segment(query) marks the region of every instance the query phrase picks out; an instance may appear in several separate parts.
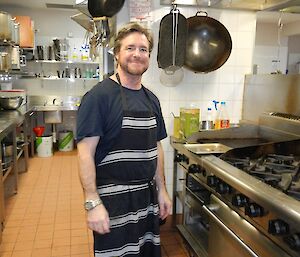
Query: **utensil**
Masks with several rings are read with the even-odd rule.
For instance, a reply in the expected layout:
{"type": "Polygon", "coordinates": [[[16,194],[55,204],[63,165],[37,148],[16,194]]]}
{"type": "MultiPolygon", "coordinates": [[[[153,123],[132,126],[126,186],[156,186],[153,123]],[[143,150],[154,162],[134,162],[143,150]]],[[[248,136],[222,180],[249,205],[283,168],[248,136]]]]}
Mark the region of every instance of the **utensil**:
{"type": "Polygon", "coordinates": [[[231,37],[228,31],[224,25],[218,21],[208,16],[207,12],[199,11],[196,15],[187,19],[188,29],[186,44],[186,50],[184,67],[185,67],[195,72],[203,72],[205,73],[213,71],[219,68],[226,62],[229,57],[231,53],[232,47],[232,42],[231,37]]]}
{"type": "Polygon", "coordinates": [[[14,110],[20,107],[23,101],[23,97],[19,96],[11,97],[6,97],[2,96],[1,98],[0,96],[0,107],[1,107],[6,110],[14,110]]]}
{"type": "Polygon", "coordinates": [[[45,128],[44,126],[37,126],[39,127],[34,127],[33,130],[37,137],[41,137],[43,135],[45,128]]]}
{"type": "Polygon", "coordinates": [[[162,19],[160,23],[159,36],[158,49],[157,60],[159,68],[166,69],[169,67],[167,73],[170,74],[184,65],[185,52],[186,46],[187,26],[187,22],[186,18],[182,15],[174,4],[173,7],[169,14],[165,15],[162,19]]]}
{"type": "Polygon", "coordinates": [[[106,16],[107,17],[111,17],[118,13],[120,11],[124,4],[125,0],[88,0],[88,10],[92,17],[102,17],[106,16]]]}

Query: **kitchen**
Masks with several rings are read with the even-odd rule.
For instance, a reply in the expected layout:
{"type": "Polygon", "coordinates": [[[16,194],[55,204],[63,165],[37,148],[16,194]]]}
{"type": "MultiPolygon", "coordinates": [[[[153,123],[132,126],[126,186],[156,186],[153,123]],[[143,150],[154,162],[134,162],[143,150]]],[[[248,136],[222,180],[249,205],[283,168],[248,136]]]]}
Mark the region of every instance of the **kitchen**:
{"type": "MultiPolygon", "coordinates": [[[[173,125],[172,112],[179,117],[179,107],[186,106],[192,103],[202,110],[206,110],[208,106],[211,106],[212,100],[226,101],[232,123],[238,123],[241,118],[242,111],[244,84],[244,75],[253,73],[254,64],[258,64],[258,74],[276,72],[279,67],[272,67],[272,60],[277,59],[278,44],[268,45],[268,56],[262,56],[262,53],[266,53],[264,43],[260,48],[259,57],[255,48],[256,13],[247,11],[211,9],[207,8],[209,15],[216,18],[222,22],[230,32],[233,43],[232,53],[226,63],[219,69],[213,72],[205,74],[197,74],[184,68],[184,77],[181,83],[173,87],[168,87],[162,84],[158,75],[161,71],[157,66],[156,56],[158,51],[155,46],[151,59],[151,66],[144,77],[144,84],[156,93],[160,100],[169,135],[172,135],[173,125]]],[[[23,15],[29,15],[35,23],[36,36],[35,45],[47,45],[54,38],[64,38],[68,37],[78,44],[81,44],[85,31],[68,17],[78,12],[66,10],[48,8],[39,10],[14,7],[7,7],[9,3],[5,3],[3,9],[14,14],[23,15]],[[63,28],[60,24],[67,24],[63,28]]],[[[26,87],[27,95],[57,95],[61,96],[76,95],[81,95],[95,84],[98,79],[87,79],[66,85],[61,81],[57,81],[33,79],[26,79],[24,83],[30,83],[30,87],[26,87]]],[[[159,23],[162,17],[171,11],[169,5],[160,5],[159,1],[152,1],[151,23],[155,36],[155,42],[158,42],[159,23]]],[[[173,148],[169,145],[169,139],[164,141],[164,147],[166,159],[166,170],[168,190],[171,194],[173,187],[173,148]]],[[[127,1],[117,16],[117,27],[129,20],[129,7],[127,1]]],[[[181,13],[188,17],[194,16],[198,8],[188,6],[179,6],[181,13]]],[[[272,15],[276,17],[273,39],[277,41],[277,24],[280,17],[278,13],[272,15]]],[[[288,52],[286,45],[282,45],[280,53],[288,52]]],[[[14,86],[18,89],[24,81],[18,80],[14,86]]],[[[281,73],[285,73],[287,67],[280,67],[281,73]]],[[[74,117],[68,117],[71,124],[74,124],[74,117]]],[[[284,63],[285,58],[281,58],[280,65],[284,63]]],[[[201,119],[206,119],[204,112],[201,119]]],[[[57,131],[61,130],[58,124],[57,131]]],[[[284,22],[285,14],[281,20],[284,22]]]]}

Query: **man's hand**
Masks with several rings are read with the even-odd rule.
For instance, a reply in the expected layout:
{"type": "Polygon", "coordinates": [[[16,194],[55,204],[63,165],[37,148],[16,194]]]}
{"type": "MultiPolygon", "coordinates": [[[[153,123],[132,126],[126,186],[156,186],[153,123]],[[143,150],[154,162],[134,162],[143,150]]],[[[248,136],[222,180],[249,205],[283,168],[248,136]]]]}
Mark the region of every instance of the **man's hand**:
{"type": "Polygon", "coordinates": [[[109,216],[107,211],[103,204],[96,206],[95,208],[87,212],[87,219],[88,227],[92,230],[100,234],[105,234],[110,232],[109,216]]]}
{"type": "Polygon", "coordinates": [[[171,213],[172,203],[169,196],[165,188],[158,191],[158,197],[159,209],[160,215],[159,215],[162,220],[163,220],[171,213]]]}

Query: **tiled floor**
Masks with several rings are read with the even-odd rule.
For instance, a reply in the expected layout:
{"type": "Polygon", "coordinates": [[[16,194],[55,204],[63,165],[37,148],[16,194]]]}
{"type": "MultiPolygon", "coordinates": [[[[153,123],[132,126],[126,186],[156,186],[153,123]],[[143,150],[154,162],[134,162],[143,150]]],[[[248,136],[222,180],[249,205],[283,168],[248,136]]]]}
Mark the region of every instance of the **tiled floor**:
{"type": "MultiPolygon", "coordinates": [[[[76,156],[76,150],[71,152],[56,152],[53,157],[41,158],[36,157],[30,159],[28,172],[24,173],[19,176],[19,186],[18,193],[6,200],[6,219],[0,251],[0,257],[54,257],[58,256],[65,257],[92,257],[92,237],[91,232],[87,229],[85,221],[85,212],[82,207],[83,197],[78,175],[78,168],[76,156]]],[[[162,226],[162,234],[161,232],[163,257],[183,257],[187,256],[181,242],[180,237],[176,231],[170,225],[171,216],[167,223],[162,226]]]]}

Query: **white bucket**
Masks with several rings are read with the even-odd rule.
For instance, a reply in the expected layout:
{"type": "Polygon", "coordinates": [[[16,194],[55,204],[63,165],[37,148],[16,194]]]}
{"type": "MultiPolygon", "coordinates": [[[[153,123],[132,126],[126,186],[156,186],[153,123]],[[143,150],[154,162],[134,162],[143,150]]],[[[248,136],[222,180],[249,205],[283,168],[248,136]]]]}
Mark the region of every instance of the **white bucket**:
{"type": "Polygon", "coordinates": [[[41,137],[36,137],[36,147],[37,155],[40,157],[49,157],[53,155],[53,141],[52,136],[43,136],[41,137]]]}
{"type": "Polygon", "coordinates": [[[59,151],[72,151],[74,148],[74,139],[73,132],[71,131],[64,131],[59,133],[59,143],[58,147],[59,151]]]}

